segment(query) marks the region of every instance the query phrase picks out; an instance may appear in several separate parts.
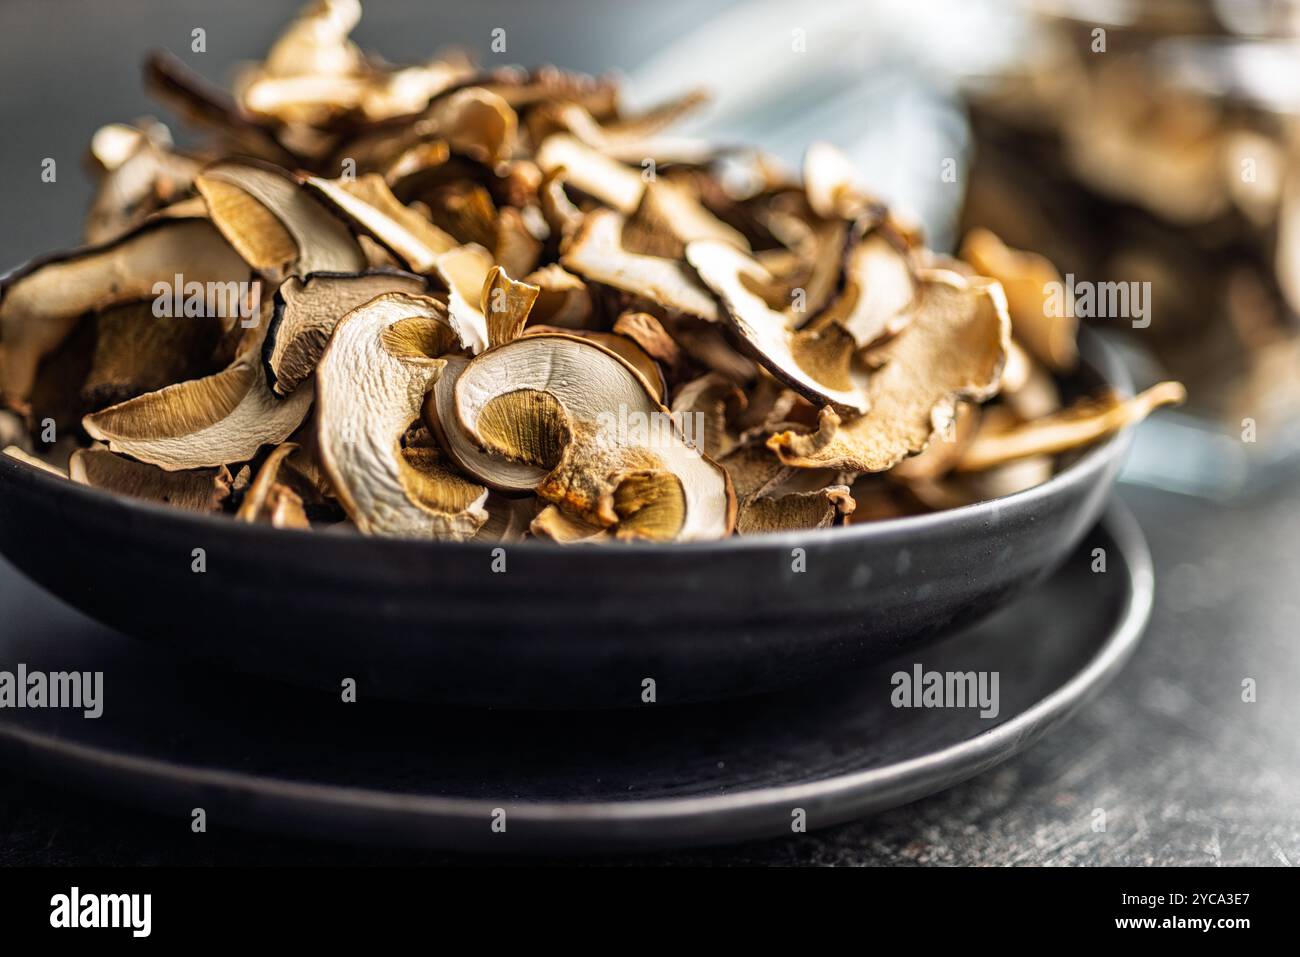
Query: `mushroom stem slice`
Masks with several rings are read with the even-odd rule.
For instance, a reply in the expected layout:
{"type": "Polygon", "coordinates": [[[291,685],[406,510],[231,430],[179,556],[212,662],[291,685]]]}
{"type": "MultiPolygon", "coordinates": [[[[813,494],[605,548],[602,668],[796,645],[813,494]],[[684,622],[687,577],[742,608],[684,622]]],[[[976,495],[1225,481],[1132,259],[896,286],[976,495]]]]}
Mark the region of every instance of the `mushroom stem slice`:
{"type": "Polygon", "coordinates": [[[980,430],[955,464],[959,471],[980,471],[1029,457],[1055,454],[1089,444],[1145,419],[1153,411],[1161,406],[1179,404],[1185,400],[1187,390],[1179,383],[1166,380],[1129,399],[1124,399],[1112,392],[1078,402],[1060,411],[1036,420],[1015,425],[1005,430],[980,430]]]}
{"type": "Polygon", "coordinates": [[[735,329],[748,351],[770,372],[815,403],[830,405],[843,414],[864,414],[870,405],[865,372],[855,366],[855,344],[851,336],[836,326],[792,332],[789,315],[773,310],[756,289],[772,284],[773,278],[756,260],[726,244],[707,240],[693,242],[686,248],[686,257],[704,282],[719,296],[735,329]]]}
{"type": "Polygon", "coordinates": [[[591,341],[565,335],[530,335],[484,353],[465,368],[454,387],[454,403],[460,426],[471,440],[488,452],[547,470],[537,496],[601,527],[613,528],[615,537],[667,540],[713,539],[729,535],[734,527],[735,501],[729,478],[721,467],[686,442],[667,410],[655,401],[641,376],[619,357],[591,341]]]}
{"type": "Polygon", "coordinates": [[[807,435],[786,431],[771,436],[767,443],[786,464],[803,468],[833,468],[856,473],[884,471],[925,448],[936,432],[943,433],[950,427],[960,400],[983,401],[996,394],[1009,343],[1009,321],[1001,289],[996,282],[967,278],[948,271],[934,270],[921,272],[922,286],[915,315],[908,327],[874,354],[881,367],[872,375],[868,388],[871,408],[864,416],[844,425],[830,406],[822,408],[817,431],[807,435]]]}
{"type": "Polygon", "coordinates": [[[432,299],[386,294],[352,311],[340,320],[315,372],[318,396],[317,435],[320,456],[339,499],[358,529],[366,534],[464,540],[473,536],[486,521],[486,487],[467,481],[445,462],[425,433],[416,441],[407,432],[419,420],[425,397],[447,362],[443,357],[459,345],[444,306],[432,299]]]}
{"type": "Polygon", "coordinates": [[[69,478],[78,483],[138,498],[196,511],[215,511],[229,496],[234,482],[229,471],[224,465],[214,469],[166,471],[156,466],[126,458],[104,449],[77,449],[69,460],[69,478]]]}

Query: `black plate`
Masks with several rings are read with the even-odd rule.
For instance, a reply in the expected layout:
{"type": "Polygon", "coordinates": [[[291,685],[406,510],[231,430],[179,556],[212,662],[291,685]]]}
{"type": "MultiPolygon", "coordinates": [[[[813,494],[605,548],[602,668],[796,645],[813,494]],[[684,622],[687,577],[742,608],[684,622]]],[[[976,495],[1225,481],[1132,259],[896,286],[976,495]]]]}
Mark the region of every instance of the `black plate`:
{"type": "Polygon", "coordinates": [[[344,705],[338,696],[215,673],[208,667],[155,655],[147,645],[116,635],[47,597],[0,562],[0,612],[10,624],[0,639],[0,669],[104,671],[103,716],[93,720],[65,710],[0,710],[0,751],[10,763],[107,796],[187,819],[195,807],[205,808],[209,829],[251,828],[352,842],[504,853],[627,849],[710,843],[789,834],[796,809],[803,809],[810,830],[898,805],[947,787],[1007,759],[1063,720],[1117,672],[1140,639],[1152,605],[1152,574],[1144,540],[1128,513],[1112,512],[1050,579],[978,626],[887,664],[777,694],[716,704],[607,713],[486,711],[367,701],[344,705]],[[902,710],[891,707],[891,674],[919,663],[925,670],[998,672],[1000,714],[986,721],[973,710],[902,710]],[[506,833],[490,828],[497,808],[505,810],[506,833]],[[1094,572],[1097,548],[1105,549],[1106,573],[1094,572]]]}
{"type": "MultiPolygon", "coordinates": [[[[143,503],[70,483],[0,454],[0,552],[37,582],[101,622],[237,670],[329,689],[355,678],[366,696],[514,707],[638,707],[646,679],[654,679],[659,704],[710,700],[772,690],[875,661],[985,615],[1051,572],[1098,519],[1130,439],[1128,431],[1089,450],[1045,484],[1015,495],[945,512],[832,529],[692,544],[573,548],[533,541],[511,546],[408,541],[280,530],[143,503]],[[203,549],[207,571],[194,573],[195,549],[203,549]]],[[[1126,393],[1132,386],[1118,358],[1093,335],[1083,340],[1084,367],[1067,386],[1076,392],[1106,383],[1126,393]]]]}

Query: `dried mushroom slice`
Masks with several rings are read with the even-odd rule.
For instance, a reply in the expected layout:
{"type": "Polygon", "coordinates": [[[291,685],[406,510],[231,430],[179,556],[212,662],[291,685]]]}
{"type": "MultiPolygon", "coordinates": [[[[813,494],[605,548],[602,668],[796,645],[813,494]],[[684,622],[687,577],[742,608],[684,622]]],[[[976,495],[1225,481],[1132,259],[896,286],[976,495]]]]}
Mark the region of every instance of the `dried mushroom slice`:
{"type": "MultiPolygon", "coordinates": [[[[177,274],[188,284],[220,284],[222,288],[247,280],[248,268],[207,220],[178,218],[154,220],[124,237],[101,246],[91,247],[37,260],[8,274],[0,283],[0,341],[3,345],[1,382],[10,401],[23,401],[32,389],[38,364],[67,338],[85,313],[121,303],[154,298],[158,284],[169,285],[177,274]]],[[[190,321],[180,317],[169,321],[190,321]]]]}
{"type": "Polygon", "coordinates": [[[1179,404],[1185,400],[1186,392],[1180,383],[1162,382],[1128,400],[1112,392],[1078,402],[1056,413],[1033,421],[1016,424],[1001,430],[981,429],[957,461],[956,468],[962,471],[979,471],[1029,457],[1055,454],[1089,444],[1142,420],[1158,407],[1179,404]]]}
{"type": "Polygon", "coordinates": [[[570,335],[594,342],[616,354],[631,366],[643,379],[657,401],[661,403],[665,401],[667,389],[663,374],[658,365],[637,342],[624,334],[594,330],[576,329],[542,325],[531,325],[525,331],[525,335],[550,334],[570,335]]]}
{"type": "Polygon", "coordinates": [[[744,408],[747,402],[746,396],[733,381],[718,373],[710,372],[684,384],[676,391],[671,405],[672,413],[685,437],[694,445],[714,459],[720,459],[736,447],[736,439],[728,432],[728,422],[733,415],[744,408]]]}
{"type": "Polygon", "coordinates": [[[899,333],[910,320],[917,293],[917,284],[909,257],[879,231],[872,231],[851,247],[844,270],[844,288],[838,297],[814,323],[819,328],[834,321],[850,334],[858,348],[868,348],[899,333]]]}
{"type": "Polygon", "coordinates": [[[166,127],[155,122],[145,124],[143,129],[117,124],[102,127],[92,138],[91,156],[102,171],[95,198],[87,215],[84,237],[88,245],[108,242],[136,228],[152,213],[188,192],[200,164],[192,158],[172,152],[170,134],[166,127]]]}
{"type": "Polygon", "coordinates": [[[201,512],[218,510],[230,494],[234,481],[225,465],[215,468],[179,471],[167,471],[153,465],[123,457],[105,449],[80,449],[72,453],[69,463],[69,477],[75,482],[137,498],[201,512]]]}
{"type": "Polygon", "coordinates": [[[961,400],[982,401],[995,395],[1009,342],[1009,321],[1001,288],[995,283],[973,280],[945,271],[923,271],[915,318],[906,329],[878,351],[877,360],[883,364],[868,383],[871,408],[864,416],[843,425],[831,408],[823,408],[817,431],[809,435],[787,431],[773,435],[767,443],[789,466],[843,469],[852,472],[876,472],[888,469],[924,449],[935,434],[948,430],[961,400]]]}
{"type": "Polygon", "coordinates": [[[1072,305],[1064,301],[1065,287],[1056,268],[1043,255],[1011,249],[987,229],[976,229],[966,236],[959,255],[979,273],[1000,282],[1005,292],[1014,335],[1036,359],[1054,371],[1069,371],[1077,362],[1077,322],[1072,305]]]}
{"type": "Polygon", "coordinates": [[[512,279],[501,266],[493,266],[482,287],[480,309],[485,318],[489,346],[498,346],[517,338],[522,333],[534,303],[540,292],[540,288],[529,283],[512,279]]]}
{"type": "Polygon", "coordinates": [[[803,183],[808,204],[816,215],[824,219],[857,219],[872,202],[856,185],[857,171],[846,155],[829,143],[819,141],[810,144],[805,153],[803,168],[803,183]]]}
{"type": "Polygon", "coordinates": [[[285,442],[276,447],[265,459],[248,489],[236,514],[236,519],[247,522],[265,522],[275,527],[311,528],[307,518],[302,497],[288,484],[280,479],[281,468],[298,447],[295,443],[285,442]]]}
{"type": "Polygon", "coordinates": [[[623,218],[616,213],[606,210],[596,210],[586,215],[582,226],[560,261],[566,268],[586,278],[647,299],[669,310],[688,314],[712,322],[720,320],[717,305],[709,291],[702,287],[690,268],[678,261],[628,252],[622,245],[623,218]]]}
{"type": "Polygon", "coordinates": [[[557,264],[550,264],[525,275],[525,281],[539,288],[539,294],[530,316],[535,323],[580,330],[587,325],[592,315],[593,305],[591,294],[582,280],[557,264]]]}
{"type": "Polygon", "coordinates": [[[615,355],[589,341],[562,335],[527,336],[487,352],[470,363],[455,385],[454,398],[460,425],[470,439],[489,452],[546,470],[547,475],[536,489],[538,496],[588,522],[612,529],[616,537],[661,540],[693,540],[723,538],[734,528],[735,501],[725,470],[686,443],[665,408],[655,402],[640,375],[615,355]]]}
{"type": "Polygon", "coordinates": [[[315,272],[358,272],[367,267],[365,256],[351,232],[286,171],[268,164],[232,161],[222,161],[206,167],[195,180],[196,188],[206,201],[212,220],[249,266],[275,276],[306,275],[315,272]]]}
{"type": "Polygon", "coordinates": [[[230,366],[214,375],[178,383],[137,397],[86,416],[81,424],[90,437],[108,443],[108,448],[170,471],[218,466],[250,460],[262,446],[281,443],[302,423],[312,402],[313,389],[302,386],[285,399],[277,398],[269,387],[260,357],[261,337],[266,327],[265,322],[230,366]]]}
{"type": "Polygon", "coordinates": [[[458,247],[439,256],[435,266],[435,274],[449,292],[448,305],[449,319],[458,336],[470,351],[476,354],[486,349],[489,343],[489,334],[487,318],[482,309],[482,293],[495,266],[491,254],[477,244],[458,247]]]}
{"type": "Polygon", "coordinates": [[[357,273],[313,273],[304,278],[292,276],[281,283],[274,296],[272,315],[263,348],[263,356],[269,382],[277,395],[288,395],[312,374],[339,319],[350,311],[382,294],[393,292],[416,295],[426,292],[427,284],[423,277],[397,270],[378,269],[357,273]]]}
{"type": "Polygon", "coordinates": [[[45,472],[65,479],[70,478],[68,474],[61,469],[36,456],[16,445],[7,445],[3,451],[5,455],[25,463],[45,472]]]}
{"type": "Polygon", "coordinates": [[[534,160],[544,174],[554,174],[563,169],[566,182],[619,213],[629,216],[635,212],[641,200],[645,184],[640,173],[588,146],[577,139],[566,134],[558,134],[547,137],[537,150],[534,160]]]}
{"type": "Polygon", "coordinates": [[[418,425],[424,400],[446,363],[442,357],[460,347],[443,306],[435,300],[387,293],[342,317],[317,368],[317,440],[321,459],[341,504],[358,529],[365,534],[467,540],[487,521],[487,489],[464,478],[449,465],[430,441],[407,434],[413,424],[418,425]]]}
{"type": "Polygon", "coordinates": [[[743,344],[752,355],[775,376],[816,403],[829,405],[845,414],[863,414],[869,407],[866,375],[855,363],[854,339],[837,326],[793,332],[789,314],[774,311],[756,289],[772,283],[772,277],[757,261],[728,245],[714,241],[696,241],[687,246],[686,257],[705,284],[717,294],[743,344]]]}
{"type": "Polygon", "coordinates": [[[723,222],[706,210],[696,197],[689,194],[684,187],[666,180],[657,180],[643,185],[644,192],[636,209],[625,225],[622,236],[624,247],[631,251],[673,259],[681,259],[687,243],[697,240],[716,240],[749,253],[750,244],[743,234],[723,222]]]}
{"type": "Polygon", "coordinates": [[[452,460],[465,472],[494,489],[510,493],[532,491],[546,476],[549,470],[530,463],[515,461],[482,449],[464,433],[455,411],[454,394],[456,382],[469,363],[467,357],[447,356],[445,365],[433,389],[425,400],[422,419],[437,437],[452,460]]]}
{"type": "Polygon", "coordinates": [[[534,538],[545,539],[561,544],[590,543],[609,540],[610,535],[609,530],[599,525],[588,522],[567,513],[554,505],[548,505],[536,514],[529,526],[529,532],[534,538]]]}
{"type": "Polygon", "coordinates": [[[370,173],[353,180],[330,180],[308,175],[305,184],[318,193],[343,215],[396,255],[413,271],[423,273],[433,269],[439,255],[455,247],[455,239],[432,223],[427,217],[400,202],[378,174],[370,173]]]}
{"type": "Polygon", "coordinates": [[[529,533],[530,525],[539,513],[542,504],[534,497],[510,497],[490,491],[484,506],[489,517],[473,539],[478,542],[511,543],[522,541],[529,533]]]}
{"type": "Polygon", "coordinates": [[[748,535],[793,530],[826,528],[843,523],[855,511],[856,503],[847,485],[833,485],[817,491],[791,493],[775,497],[760,497],[742,502],[738,513],[737,530],[740,535],[748,535]]]}

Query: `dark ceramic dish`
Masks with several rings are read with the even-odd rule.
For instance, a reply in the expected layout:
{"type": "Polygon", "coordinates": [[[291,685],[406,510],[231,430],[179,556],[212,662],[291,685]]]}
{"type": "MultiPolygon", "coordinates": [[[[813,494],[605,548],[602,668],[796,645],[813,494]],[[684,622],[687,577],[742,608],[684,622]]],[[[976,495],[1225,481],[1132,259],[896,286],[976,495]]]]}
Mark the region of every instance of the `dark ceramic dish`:
{"type": "MultiPolygon", "coordinates": [[[[841,528],[691,544],[572,548],[531,541],[511,546],[406,541],[272,529],[135,501],[71,483],[0,454],[0,551],[21,570],[60,598],[113,627],[240,671],[333,689],[353,677],[361,695],[507,707],[637,707],[650,678],[660,705],[764,692],[877,661],[984,616],[1052,572],[1098,519],[1129,443],[1127,432],[1089,449],[1047,482],[1025,492],[945,512],[841,528]],[[203,549],[207,571],[193,571],[195,549],[203,549]]],[[[1127,394],[1132,386],[1117,356],[1091,334],[1081,341],[1084,364],[1066,390],[1076,392],[1108,384],[1127,394]]]]}

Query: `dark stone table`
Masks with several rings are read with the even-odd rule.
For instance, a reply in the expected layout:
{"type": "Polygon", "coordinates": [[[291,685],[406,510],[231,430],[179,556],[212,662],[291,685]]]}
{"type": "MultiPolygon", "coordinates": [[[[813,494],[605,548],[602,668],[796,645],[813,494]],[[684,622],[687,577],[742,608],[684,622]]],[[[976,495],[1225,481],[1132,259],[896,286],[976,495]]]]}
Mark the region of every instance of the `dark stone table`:
{"type": "MultiPolygon", "coordinates": [[[[1013,761],[939,795],[873,818],[818,833],[729,848],[613,860],[651,864],[1203,864],[1287,865],[1300,862],[1300,646],[1300,482],[1248,504],[1227,508],[1146,491],[1126,491],[1125,496],[1149,534],[1157,570],[1157,608],[1146,638],[1122,676],[1066,726],[1013,761]],[[1243,701],[1242,686],[1247,677],[1256,681],[1256,702],[1243,701]],[[1096,809],[1105,810],[1106,830],[1095,831],[1096,809]]],[[[0,864],[442,863],[456,860],[436,855],[377,852],[249,835],[191,835],[183,822],[154,817],[0,774],[0,864]]],[[[0,588],[16,572],[0,564],[0,588]]]]}

